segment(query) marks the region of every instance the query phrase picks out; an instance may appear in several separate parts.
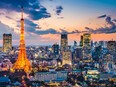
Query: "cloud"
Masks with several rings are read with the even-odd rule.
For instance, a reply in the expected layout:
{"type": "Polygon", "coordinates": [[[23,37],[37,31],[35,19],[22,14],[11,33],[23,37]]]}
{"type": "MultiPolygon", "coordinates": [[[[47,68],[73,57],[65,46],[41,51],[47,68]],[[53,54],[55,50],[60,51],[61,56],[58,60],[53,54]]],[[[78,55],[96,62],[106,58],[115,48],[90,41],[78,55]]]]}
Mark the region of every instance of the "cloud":
{"type": "Polygon", "coordinates": [[[62,29],[59,30],[61,31],[60,34],[71,34],[78,33],[82,33],[78,30],[74,30],[70,32],[66,30],[62,29]]]}
{"type": "Polygon", "coordinates": [[[107,16],[109,17],[106,17],[106,21],[107,23],[111,23],[111,17],[107,16]]]}
{"type": "Polygon", "coordinates": [[[105,18],[106,16],[106,14],[99,16],[97,17],[99,18],[105,18]]]}
{"type": "Polygon", "coordinates": [[[59,32],[58,30],[52,28],[48,29],[38,29],[38,27],[34,28],[28,27],[26,30],[26,31],[34,34],[39,35],[52,34],[68,34],[81,33],[80,31],[76,30],[70,32],[66,30],[62,29],[61,28],[59,32]]]}
{"type": "Polygon", "coordinates": [[[106,23],[110,25],[111,27],[109,28],[114,29],[115,29],[116,26],[114,22],[113,24],[113,20],[115,23],[116,20],[114,19],[112,20],[110,16],[104,15],[102,15],[97,18],[105,18],[106,23]]]}
{"type": "Polygon", "coordinates": [[[111,20],[115,22],[116,22],[116,19],[111,20]]]}
{"type": "MultiPolygon", "coordinates": [[[[19,28],[20,30],[20,19],[21,5],[23,4],[24,9],[25,23],[25,29],[27,35],[27,31],[29,35],[31,32],[35,32],[37,27],[39,27],[39,25],[33,21],[36,21],[40,19],[45,18],[51,17],[51,14],[47,12],[47,9],[43,6],[40,4],[40,0],[14,0],[16,1],[10,0],[0,0],[0,16],[3,18],[1,19],[2,23],[6,24],[6,21],[9,21],[8,26],[12,27],[13,31],[10,32],[13,33],[11,32],[20,33],[19,28]]],[[[10,28],[9,28],[10,30],[12,29],[10,28]]]]}
{"type": "Polygon", "coordinates": [[[25,19],[25,30],[29,32],[31,32],[35,31],[35,30],[38,25],[32,21],[28,19],[25,19]]]}
{"type": "Polygon", "coordinates": [[[63,29],[60,29],[61,33],[66,34],[70,33],[69,32],[63,29]]]}
{"type": "Polygon", "coordinates": [[[111,18],[112,17],[107,16],[106,18],[106,22],[112,27],[109,28],[114,29],[116,28],[115,22],[114,24],[111,18]]]}
{"type": "Polygon", "coordinates": [[[16,1],[10,0],[0,0],[0,9],[5,9],[9,11],[13,11],[11,10],[18,12],[22,11],[20,9],[22,3],[24,7],[24,12],[30,15],[28,16],[33,20],[38,20],[42,18],[46,18],[51,17],[50,13],[48,13],[46,8],[45,7],[41,5],[39,0],[21,0],[23,1],[19,0],[14,0],[16,1]]]}
{"type": "Polygon", "coordinates": [[[32,21],[28,19],[25,19],[25,25],[35,27],[38,25],[36,24],[32,21]]]}
{"type": "Polygon", "coordinates": [[[63,7],[61,6],[57,6],[56,9],[56,14],[59,15],[60,15],[63,9],[63,7]]]}
{"type": "Polygon", "coordinates": [[[91,28],[87,27],[85,27],[86,30],[90,32],[94,32],[95,31],[91,28]]]}
{"type": "Polygon", "coordinates": [[[0,23],[0,29],[1,27],[0,34],[0,40],[2,38],[4,33],[8,33],[7,34],[11,33],[14,39],[15,38],[16,38],[17,35],[14,33],[13,28],[9,27],[10,26],[3,24],[1,21],[0,23]]]}
{"type": "Polygon", "coordinates": [[[74,30],[70,32],[67,34],[72,34],[79,33],[77,34],[82,33],[82,32],[78,30],[74,30]]]}
{"type": "Polygon", "coordinates": [[[59,17],[56,19],[64,19],[64,17],[59,17]]]}
{"type": "Polygon", "coordinates": [[[107,33],[105,34],[112,33],[116,33],[116,25],[113,21],[115,20],[112,20],[112,18],[108,16],[106,16],[105,20],[107,24],[107,26],[96,29],[88,28],[90,27],[85,27],[85,28],[87,31],[86,32],[97,34],[98,33],[107,33]]]}
{"type": "Polygon", "coordinates": [[[116,31],[115,29],[113,30],[107,27],[106,28],[100,27],[102,28],[99,28],[95,30],[91,28],[88,28],[86,32],[85,30],[85,32],[93,34],[97,34],[106,33],[106,34],[111,33],[115,33],[116,31]]]}
{"type": "Polygon", "coordinates": [[[5,18],[12,19],[12,18],[8,16],[4,16],[7,17],[5,18]]]}
{"type": "Polygon", "coordinates": [[[41,9],[36,11],[33,9],[34,10],[30,10],[30,14],[29,17],[34,20],[38,20],[38,19],[51,17],[51,16],[48,12],[47,14],[47,9],[45,8],[39,8],[41,9]]]}
{"type": "Polygon", "coordinates": [[[39,35],[50,34],[58,34],[60,33],[56,30],[51,28],[52,29],[42,30],[35,30],[32,32],[39,35]]]}
{"type": "Polygon", "coordinates": [[[0,12],[0,15],[4,15],[4,13],[0,12]]]}

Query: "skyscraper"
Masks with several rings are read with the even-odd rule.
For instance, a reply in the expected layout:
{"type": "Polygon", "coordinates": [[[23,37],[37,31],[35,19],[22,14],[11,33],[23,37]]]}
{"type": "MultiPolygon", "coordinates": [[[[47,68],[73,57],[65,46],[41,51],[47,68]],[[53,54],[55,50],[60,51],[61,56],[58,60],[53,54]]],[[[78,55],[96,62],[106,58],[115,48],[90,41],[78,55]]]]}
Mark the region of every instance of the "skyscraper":
{"type": "Polygon", "coordinates": [[[88,33],[84,33],[86,34],[81,35],[80,46],[85,47],[90,47],[91,45],[91,34],[88,33]]]}
{"type": "Polygon", "coordinates": [[[83,49],[82,53],[83,51],[83,60],[86,59],[90,59],[91,57],[91,35],[92,34],[86,33],[82,35],[81,38],[80,45],[83,49]]]}
{"type": "Polygon", "coordinates": [[[84,47],[83,46],[83,35],[81,35],[80,46],[84,47]]]}
{"type": "Polygon", "coordinates": [[[62,51],[67,49],[68,45],[68,39],[67,34],[61,34],[61,49],[62,51]]]}
{"type": "Polygon", "coordinates": [[[12,49],[12,34],[3,34],[3,52],[7,52],[12,49]]]}
{"type": "Polygon", "coordinates": [[[58,44],[54,44],[52,47],[53,49],[53,53],[56,55],[60,54],[59,53],[59,45],[58,44]]]}
{"type": "Polygon", "coordinates": [[[110,54],[116,54],[116,41],[108,41],[107,43],[107,47],[109,51],[110,54]]]}
{"type": "Polygon", "coordinates": [[[87,33],[83,34],[83,46],[86,47],[90,47],[91,45],[91,34],[87,33]]]}
{"type": "Polygon", "coordinates": [[[23,9],[22,7],[22,12],[21,25],[20,36],[20,40],[19,51],[17,60],[14,64],[12,68],[14,70],[23,70],[27,73],[29,73],[31,70],[31,64],[27,57],[26,52],[25,40],[24,31],[24,24],[23,13],[23,9]]]}
{"type": "Polygon", "coordinates": [[[71,65],[72,63],[72,58],[70,57],[72,57],[70,49],[69,48],[71,47],[68,47],[68,39],[67,34],[61,34],[61,46],[62,60],[62,65],[68,64],[71,65]]]}
{"type": "Polygon", "coordinates": [[[63,51],[62,54],[62,65],[68,64],[71,65],[72,63],[72,55],[71,51],[63,51]]]}
{"type": "Polygon", "coordinates": [[[83,52],[82,47],[78,47],[74,50],[76,58],[82,59],[83,53],[82,54],[82,50],[83,52]]]}

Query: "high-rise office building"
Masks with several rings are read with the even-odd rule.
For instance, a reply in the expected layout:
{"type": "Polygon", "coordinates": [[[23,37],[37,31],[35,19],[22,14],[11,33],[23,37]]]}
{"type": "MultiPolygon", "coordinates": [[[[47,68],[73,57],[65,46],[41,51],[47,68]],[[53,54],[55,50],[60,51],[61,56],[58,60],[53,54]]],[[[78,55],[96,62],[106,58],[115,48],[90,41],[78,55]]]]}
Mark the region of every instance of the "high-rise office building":
{"type": "Polygon", "coordinates": [[[84,47],[90,47],[91,45],[91,34],[87,33],[83,34],[83,43],[84,47]]]}
{"type": "Polygon", "coordinates": [[[108,41],[107,43],[107,47],[109,51],[109,53],[114,54],[116,54],[116,41],[108,41]]]}
{"type": "Polygon", "coordinates": [[[3,52],[7,52],[12,49],[12,34],[3,34],[3,52]]]}
{"type": "Polygon", "coordinates": [[[80,44],[80,46],[84,47],[83,46],[83,35],[81,35],[80,44]]]}
{"type": "Polygon", "coordinates": [[[57,44],[55,44],[52,46],[53,52],[56,56],[57,55],[59,54],[59,45],[57,44]]]}
{"type": "Polygon", "coordinates": [[[62,54],[62,65],[68,64],[71,65],[72,63],[72,56],[71,51],[63,51],[62,54]]]}
{"type": "Polygon", "coordinates": [[[67,49],[68,45],[68,39],[67,34],[61,34],[61,49],[62,51],[67,49]]]}
{"type": "Polygon", "coordinates": [[[74,41],[74,46],[77,47],[77,43],[78,42],[74,41]]]}
{"type": "Polygon", "coordinates": [[[84,33],[86,34],[81,35],[80,46],[85,47],[90,47],[91,45],[91,34],[88,33],[84,33]]]}
{"type": "Polygon", "coordinates": [[[100,45],[98,46],[96,46],[93,51],[92,54],[92,59],[98,62],[102,57],[102,46],[100,45]]]}
{"type": "Polygon", "coordinates": [[[83,59],[90,59],[91,57],[91,34],[87,33],[86,33],[82,35],[81,38],[80,45],[83,49],[83,59]]]}
{"type": "Polygon", "coordinates": [[[83,53],[82,54],[82,50],[83,52],[82,47],[77,47],[74,51],[76,58],[82,59],[83,53]]]}
{"type": "Polygon", "coordinates": [[[74,41],[73,50],[77,48],[77,43],[78,42],[74,41]]]}

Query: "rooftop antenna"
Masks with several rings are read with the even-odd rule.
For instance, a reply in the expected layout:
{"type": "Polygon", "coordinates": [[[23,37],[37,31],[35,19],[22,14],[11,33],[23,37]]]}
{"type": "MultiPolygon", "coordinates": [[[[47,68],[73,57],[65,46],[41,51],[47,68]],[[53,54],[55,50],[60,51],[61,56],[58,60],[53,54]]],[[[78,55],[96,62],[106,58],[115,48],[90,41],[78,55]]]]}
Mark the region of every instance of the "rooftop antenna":
{"type": "Polygon", "coordinates": [[[21,18],[23,19],[24,8],[23,7],[23,2],[21,2],[21,18]]]}

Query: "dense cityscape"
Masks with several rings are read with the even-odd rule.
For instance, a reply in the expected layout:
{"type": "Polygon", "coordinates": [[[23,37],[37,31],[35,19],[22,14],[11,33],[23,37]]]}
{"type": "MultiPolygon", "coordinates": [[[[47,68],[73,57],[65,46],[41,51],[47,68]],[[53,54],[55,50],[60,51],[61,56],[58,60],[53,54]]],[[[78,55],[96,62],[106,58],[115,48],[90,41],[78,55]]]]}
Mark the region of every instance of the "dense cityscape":
{"type": "Polygon", "coordinates": [[[75,41],[73,46],[69,46],[68,43],[68,34],[61,34],[61,43],[60,45],[56,43],[51,46],[31,46],[25,47],[24,30],[24,24],[23,13],[22,11],[21,25],[20,42],[20,46],[12,46],[12,34],[3,34],[3,47],[1,47],[0,58],[0,87],[4,86],[5,87],[11,87],[9,86],[16,87],[14,86],[23,87],[74,87],[90,87],[95,86],[106,87],[115,87],[116,85],[116,41],[110,40],[112,41],[105,41],[93,42],[91,39],[91,34],[87,33],[83,34],[80,38],[81,38],[81,40],[79,44],[75,41]]]}
{"type": "MultiPolygon", "coordinates": [[[[2,33],[2,42],[3,46],[0,47],[0,87],[116,87],[116,40],[110,39],[112,40],[107,40],[95,41],[92,37],[91,32],[83,32],[83,33],[80,37],[80,41],[76,41],[76,40],[73,41],[73,45],[69,45],[69,33],[66,32],[60,33],[60,41],[55,41],[59,43],[54,43],[51,45],[26,45],[25,32],[25,21],[24,14],[25,10],[24,10],[23,6],[21,6],[20,23],[20,34],[19,45],[15,46],[13,44],[13,37],[12,33],[5,33],[7,32],[2,33]]],[[[108,23],[112,25],[113,22],[108,23]]]]}

